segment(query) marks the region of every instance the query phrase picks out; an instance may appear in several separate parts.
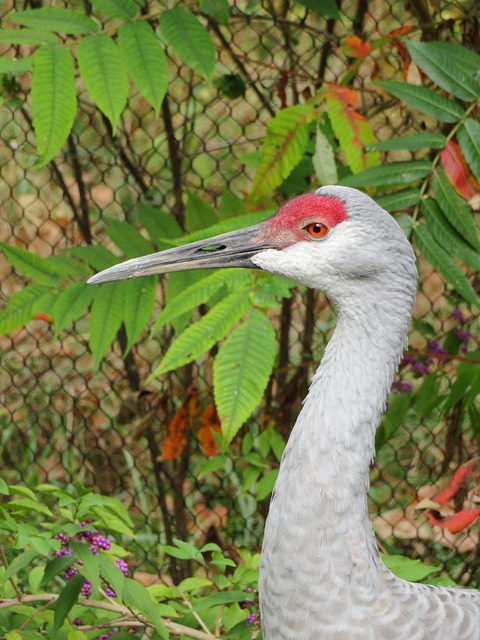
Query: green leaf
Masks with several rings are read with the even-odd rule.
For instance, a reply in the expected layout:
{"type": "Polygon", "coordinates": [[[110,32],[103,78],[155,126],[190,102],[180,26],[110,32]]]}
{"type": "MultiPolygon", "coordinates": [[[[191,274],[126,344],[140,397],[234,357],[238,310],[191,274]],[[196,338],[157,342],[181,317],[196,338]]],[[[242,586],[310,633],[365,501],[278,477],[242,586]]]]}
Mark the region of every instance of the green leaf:
{"type": "Polygon", "coordinates": [[[243,591],[233,590],[231,591],[226,591],[213,594],[200,599],[196,602],[193,607],[195,611],[200,611],[211,608],[218,605],[231,604],[231,603],[245,601],[249,596],[243,591]]]}
{"type": "Polygon", "coordinates": [[[398,429],[403,423],[406,417],[411,404],[411,393],[404,393],[397,396],[390,396],[388,410],[386,414],[384,415],[381,426],[376,435],[376,449],[377,451],[394,436],[398,429]]]}
{"type": "Polygon", "coordinates": [[[120,49],[123,55],[129,73],[133,81],[140,92],[152,106],[157,115],[167,90],[168,80],[168,70],[166,57],[162,46],[156,36],[150,24],[143,20],[137,20],[132,22],[128,22],[121,26],[118,35],[120,49]]]}
{"type": "Polygon", "coordinates": [[[166,248],[172,245],[168,245],[162,240],[173,238],[180,238],[183,234],[182,229],[175,219],[171,215],[161,212],[155,207],[148,205],[139,205],[138,210],[139,216],[151,239],[159,248],[166,248]]]}
{"type": "Polygon", "coordinates": [[[206,80],[211,80],[215,62],[215,50],[211,38],[202,23],[185,7],[177,6],[163,12],[160,17],[160,28],[163,36],[175,53],[186,65],[190,67],[206,80]]]}
{"type": "Polygon", "coordinates": [[[228,0],[200,0],[200,10],[204,13],[210,16],[216,20],[219,24],[226,25],[228,24],[230,10],[230,6],[228,0]]]}
{"type": "Polygon", "coordinates": [[[190,577],[182,580],[178,586],[178,589],[184,593],[188,592],[193,591],[207,587],[212,586],[212,582],[210,579],[201,577],[190,577]]]}
{"type": "Polygon", "coordinates": [[[396,97],[417,109],[437,119],[441,122],[454,123],[461,119],[464,114],[464,110],[460,105],[444,96],[428,88],[396,81],[381,81],[377,83],[387,91],[396,97]]]}
{"type": "Polygon", "coordinates": [[[20,59],[8,58],[5,56],[2,58],[0,58],[0,74],[6,74],[14,76],[20,75],[29,71],[33,65],[33,56],[24,57],[20,59]]]}
{"type": "Polygon", "coordinates": [[[31,82],[31,92],[33,124],[37,141],[37,150],[39,155],[38,166],[43,166],[49,162],[60,149],[68,136],[73,125],[77,104],[73,60],[69,49],[49,46],[38,47],[34,55],[34,64],[31,82]]]}
{"type": "Polygon", "coordinates": [[[218,216],[215,210],[209,205],[194,195],[193,193],[189,192],[185,210],[185,224],[188,231],[190,233],[207,228],[218,222],[218,216]]]}
{"type": "Polygon", "coordinates": [[[100,285],[97,289],[94,300],[92,305],[90,319],[90,347],[92,352],[94,369],[98,368],[101,360],[114,341],[123,319],[125,284],[124,282],[119,282],[100,285]]]}
{"type": "Polygon", "coordinates": [[[124,355],[128,353],[138,338],[147,326],[152,314],[157,286],[157,278],[151,276],[138,279],[133,279],[126,282],[124,298],[124,320],[127,337],[127,346],[126,344],[124,355]]]}
{"type": "Polygon", "coordinates": [[[404,190],[400,190],[384,196],[375,197],[376,202],[385,209],[390,212],[401,210],[404,210],[416,205],[420,199],[420,191],[417,189],[406,189],[404,190]]]}
{"type": "Polygon", "coordinates": [[[268,125],[266,137],[261,152],[261,158],[254,177],[249,197],[254,201],[270,193],[283,182],[301,160],[306,150],[309,134],[309,125],[314,115],[313,107],[309,105],[297,105],[284,109],[274,116],[268,125]]]}
{"type": "Polygon", "coordinates": [[[476,100],[480,94],[480,85],[466,72],[464,64],[458,64],[456,60],[446,51],[442,51],[435,47],[431,47],[430,43],[407,40],[407,48],[413,60],[437,85],[461,100],[470,101],[476,100]]]}
{"type": "Polygon", "coordinates": [[[118,48],[110,36],[103,34],[95,36],[88,36],[80,40],[78,46],[78,62],[81,75],[87,89],[98,107],[110,121],[114,136],[119,117],[126,103],[129,88],[125,66],[118,48]]]}
{"type": "Polygon", "coordinates": [[[98,271],[105,269],[115,264],[119,261],[119,258],[107,249],[99,245],[88,245],[90,246],[76,247],[69,249],[69,253],[84,261],[98,271]]]}
{"type": "Polygon", "coordinates": [[[315,173],[320,185],[325,185],[336,184],[338,180],[338,176],[335,158],[333,149],[329,142],[329,141],[320,128],[317,125],[316,134],[316,138],[315,151],[312,160],[315,171],[315,173]]]}
{"type": "Polygon", "coordinates": [[[82,315],[90,304],[95,294],[95,288],[82,282],[78,282],[70,285],[58,293],[56,300],[53,307],[53,317],[55,328],[55,338],[58,337],[59,333],[67,326],[82,315]]]}
{"type": "Polygon", "coordinates": [[[50,256],[47,259],[50,265],[53,266],[59,276],[63,278],[67,276],[70,276],[82,278],[87,278],[91,273],[90,269],[80,261],[73,257],[63,254],[56,255],[50,256]]]}
{"type": "Polygon", "coordinates": [[[222,300],[196,323],[188,327],[169,348],[160,364],[150,376],[155,377],[161,374],[184,365],[190,362],[208,350],[226,335],[241,318],[249,306],[249,301],[245,288],[231,294],[222,300]]]}
{"type": "Polygon", "coordinates": [[[462,152],[470,168],[478,181],[480,182],[480,123],[479,123],[471,118],[467,118],[457,133],[457,138],[462,152]]]}
{"type": "Polygon", "coordinates": [[[75,562],[75,558],[70,555],[65,556],[61,556],[53,559],[47,563],[43,576],[42,580],[42,584],[46,585],[54,578],[58,575],[64,571],[69,567],[75,562]]]}
{"type": "Polygon", "coordinates": [[[401,579],[409,581],[417,582],[424,579],[431,574],[440,570],[440,567],[432,565],[423,564],[420,560],[413,560],[405,556],[391,555],[386,555],[382,554],[382,559],[386,567],[401,579]]]}
{"type": "Polygon", "coordinates": [[[126,580],[126,578],[120,569],[114,564],[113,557],[110,556],[106,557],[100,554],[99,558],[100,570],[101,574],[110,585],[118,596],[121,596],[126,580]]]}
{"type": "Polygon", "coordinates": [[[466,241],[469,244],[478,251],[480,251],[480,242],[477,235],[477,229],[473,218],[473,214],[469,208],[458,194],[442,170],[435,173],[432,186],[438,203],[444,214],[451,224],[466,241]]]}
{"type": "Polygon", "coordinates": [[[163,308],[152,329],[152,333],[156,332],[161,327],[187,312],[192,310],[207,302],[225,285],[230,285],[238,281],[240,285],[248,284],[251,280],[251,275],[247,272],[240,272],[225,269],[216,271],[189,286],[178,293],[178,294],[168,301],[167,305],[163,308]]]}
{"type": "Polygon", "coordinates": [[[451,225],[445,217],[435,201],[431,198],[422,201],[422,213],[427,223],[428,228],[433,237],[450,255],[458,257],[461,260],[468,266],[475,270],[480,272],[480,254],[469,246],[451,225]]]}
{"type": "Polygon", "coordinates": [[[352,187],[385,186],[405,184],[419,180],[427,176],[432,171],[432,165],[429,161],[423,160],[414,161],[396,162],[366,169],[356,174],[353,174],[342,179],[339,184],[352,187]]]}
{"type": "Polygon", "coordinates": [[[443,149],[446,143],[446,138],[443,134],[430,132],[405,135],[378,142],[371,147],[381,151],[412,150],[417,150],[426,148],[433,149],[443,149]]]}
{"type": "Polygon", "coordinates": [[[38,557],[39,553],[33,550],[26,550],[21,553],[17,556],[11,561],[2,578],[0,583],[3,583],[12,577],[17,575],[20,571],[31,564],[34,558],[38,557]]]}
{"type": "Polygon", "coordinates": [[[455,261],[434,239],[427,228],[425,224],[419,224],[414,231],[415,239],[420,250],[424,256],[437,271],[443,275],[445,279],[465,300],[480,308],[480,303],[472,287],[461,269],[455,261]]]}
{"type": "Polygon", "coordinates": [[[140,611],[148,620],[154,624],[157,631],[161,638],[168,639],[170,636],[160,614],[158,605],[153,599],[148,591],[142,584],[131,579],[126,579],[122,593],[122,599],[127,607],[140,611]]]}
{"type": "Polygon", "coordinates": [[[260,480],[257,484],[256,491],[256,499],[259,501],[263,500],[272,493],[273,488],[278,475],[279,469],[273,469],[265,474],[260,480]]]}
{"type": "Polygon", "coordinates": [[[10,500],[5,506],[6,508],[11,509],[15,511],[19,510],[26,511],[31,511],[36,513],[40,513],[47,516],[53,516],[52,512],[45,505],[40,503],[33,499],[29,498],[20,498],[22,499],[10,500]]]}
{"type": "Polygon", "coordinates": [[[480,55],[471,49],[468,49],[454,42],[438,41],[440,42],[429,42],[429,48],[432,50],[436,50],[447,55],[456,65],[461,67],[471,76],[477,75],[480,68],[480,55]]]}
{"type": "Polygon", "coordinates": [[[19,327],[23,326],[33,319],[36,314],[40,312],[39,308],[44,300],[51,295],[51,288],[40,285],[30,285],[13,294],[8,301],[7,310],[0,314],[0,334],[6,334],[11,332],[19,327]]]}
{"type": "Polygon", "coordinates": [[[23,45],[21,44],[30,45],[54,45],[58,44],[58,38],[54,35],[47,32],[40,32],[36,30],[24,29],[0,29],[0,44],[23,45]]]}
{"type": "Polygon", "coordinates": [[[335,0],[296,0],[297,3],[302,5],[313,11],[317,14],[326,18],[330,18],[336,20],[341,20],[341,15],[335,0]]]}
{"type": "Polygon", "coordinates": [[[71,540],[70,545],[74,555],[82,564],[80,571],[84,577],[90,581],[92,585],[93,594],[97,593],[100,586],[100,565],[98,557],[92,553],[91,549],[80,541],[75,540],[71,540]]]}
{"type": "Polygon", "coordinates": [[[21,273],[28,278],[40,284],[49,285],[54,285],[58,283],[59,279],[57,270],[49,263],[47,259],[42,258],[22,248],[4,243],[0,243],[0,247],[10,264],[21,273]]]}
{"type": "Polygon", "coordinates": [[[415,395],[416,420],[420,422],[425,418],[429,416],[434,407],[438,406],[439,400],[438,395],[440,388],[440,383],[436,378],[436,374],[431,374],[425,377],[420,387],[415,395]]]}
{"type": "Polygon", "coordinates": [[[133,258],[147,254],[152,253],[152,246],[135,227],[128,223],[116,220],[111,220],[108,225],[107,232],[108,237],[113,241],[126,257],[133,258]]]}
{"type": "Polygon", "coordinates": [[[35,29],[58,32],[71,35],[82,34],[86,34],[98,31],[98,24],[88,17],[69,9],[64,8],[46,7],[13,12],[9,14],[9,19],[13,22],[17,24],[35,29]]]}
{"type": "Polygon", "coordinates": [[[66,584],[54,606],[54,618],[53,633],[56,633],[62,626],[68,614],[76,603],[80,595],[85,579],[79,572],[69,580],[66,584]]]}
{"type": "Polygon", "coordinates": [[[251,415],[261,400],[271,374],[277,350],[276,338],[272,325],[263,312],[253,309],[245,320],[229,337],[222,345],[214,361],[213,376],[215,401],[222,425],[222,432],[228,445],[240,428],[251,415]]]}
{"type": "Polygon", "coordinates": [[[127,20],[132,18],[136,15],[137,9],[137,5],[134,0],[91,0],[91,4],[95,7],[94,8],[110,18],[117,18],[123,20],[127,20]]]}

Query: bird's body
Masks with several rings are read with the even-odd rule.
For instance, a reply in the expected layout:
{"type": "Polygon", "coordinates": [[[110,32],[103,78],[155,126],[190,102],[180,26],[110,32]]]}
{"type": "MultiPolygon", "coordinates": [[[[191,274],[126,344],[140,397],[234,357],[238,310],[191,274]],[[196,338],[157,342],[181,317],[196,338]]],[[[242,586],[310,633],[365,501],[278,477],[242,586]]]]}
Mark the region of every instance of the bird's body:
{"type": "Polygon", "coordinates": [[[381,562],[367,508],[370,463],[373,457],[375,433],[406,341],[415,295],[417,278],[413,250],[395,221],[368,197],[355,190],[338,187],[324,187],[314,193],[291,200],[270,220],[233,235],[229,234],[119,265],[99,275],[95,282],[194,267],[235,266],[256,267],[291,278],[325,292],[337,310],[337,324],[286,447],[271,502],[263,543],[259,590],[263,639],[271,640],[480,640],[480,591],[413,584],[397,579],[381,562]]]}

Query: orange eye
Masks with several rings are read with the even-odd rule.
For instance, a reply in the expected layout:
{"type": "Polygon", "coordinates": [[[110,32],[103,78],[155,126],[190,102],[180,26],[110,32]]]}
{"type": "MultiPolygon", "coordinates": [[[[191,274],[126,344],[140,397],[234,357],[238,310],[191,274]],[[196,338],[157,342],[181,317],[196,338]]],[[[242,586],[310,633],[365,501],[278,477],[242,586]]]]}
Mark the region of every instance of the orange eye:
{"type": "Polygon", "coordinates": [[[320,238],[326,235],[328,231],[328,227],[324,224],[317,222],[308,224],[305,228],[306,230],[312,238],[320,238]]]}

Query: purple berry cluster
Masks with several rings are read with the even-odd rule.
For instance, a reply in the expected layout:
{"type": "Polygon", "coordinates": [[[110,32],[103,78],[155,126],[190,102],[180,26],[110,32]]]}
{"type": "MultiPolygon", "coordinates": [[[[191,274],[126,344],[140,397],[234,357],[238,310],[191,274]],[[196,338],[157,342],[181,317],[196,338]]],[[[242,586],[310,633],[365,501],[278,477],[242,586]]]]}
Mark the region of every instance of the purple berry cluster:
{"type": "MultiPolygon", "coordinates": [[[[101,550],[107,551],[111,548],[111,544],[110,540],[98,532],[86,528],[90,526],[91,522],[81,522],[80,527],[87,529],[77,533],[75,537],[88,545],[92,554],[96,555],[101,550]]],[[[56,552],[55,557],[68,555],[72,555],[72,550],[70,546],[70,542],[71,538],[61,531],[54,537],[61,542],[61,546],[60,550],[56,552]]],[[[65,580],[69,580],[78,573],[78,567],[82,566],[81,561],[77,561],[66,569],[64,573],[65,580]]],[[[90,581],[86,579],[83,584],[81,595],[87,598],[91,596],[92,592],[92,585],[90,581]]],[[[116,558],[116,565],[127,578],[128,576],[128,565],[126,561],[120,558],[116,558]]],[[[114,591],[109,585],[106,590],[107,597],[117,597],[114,591]]],[[[81,624],[81,622],[74,622],[74,624],[81,624]]]]}
{"type": "MultiPolygon", "coordinates": [[[[255,596],[253,599],[249,599],[239,602],[239,605],[242,610],[248,609],[251,605],[256,605],[256,601],[255,596]]],[[[247,616],[246,623],[248,625],[252,625],[257,618],[257,613],[253,612],[247,616]]],[[[251,588],[249,586],[244,590],[248,593],[253,593],[251,588]]]]}
{"type": "Polygon", "coordinates": [[[462,343],[460,348],[461,352],[465,354],[468,350],[468,345],[471,338],[471,332],[470,328],[465,326],[467,324],[467,320],[461,310],[454,308],[452,312],[452,317],[457,320],[460,326],[454,326],[453,330],[455,334],[462,343]]]}

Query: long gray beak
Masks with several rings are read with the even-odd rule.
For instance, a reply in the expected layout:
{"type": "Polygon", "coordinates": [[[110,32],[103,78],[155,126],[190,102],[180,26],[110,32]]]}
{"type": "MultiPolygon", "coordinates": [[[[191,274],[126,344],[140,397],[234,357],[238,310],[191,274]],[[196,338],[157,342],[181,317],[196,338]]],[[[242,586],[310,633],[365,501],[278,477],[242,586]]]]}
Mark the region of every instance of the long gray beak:
{"type": "Polygon", "coordinates": [[[280,247],[269,241],[265,242],[263,231],[265,223],[260,223],[246,228],[216,236],[142,257],[132,259],[109,268],[93,276],[88,280],[88,284],[98,284],[156,274],[196,269],[211,268],[240,267],[259,268],[250,260],[255,254],[267,249],[279,249],[280,247]]]}

